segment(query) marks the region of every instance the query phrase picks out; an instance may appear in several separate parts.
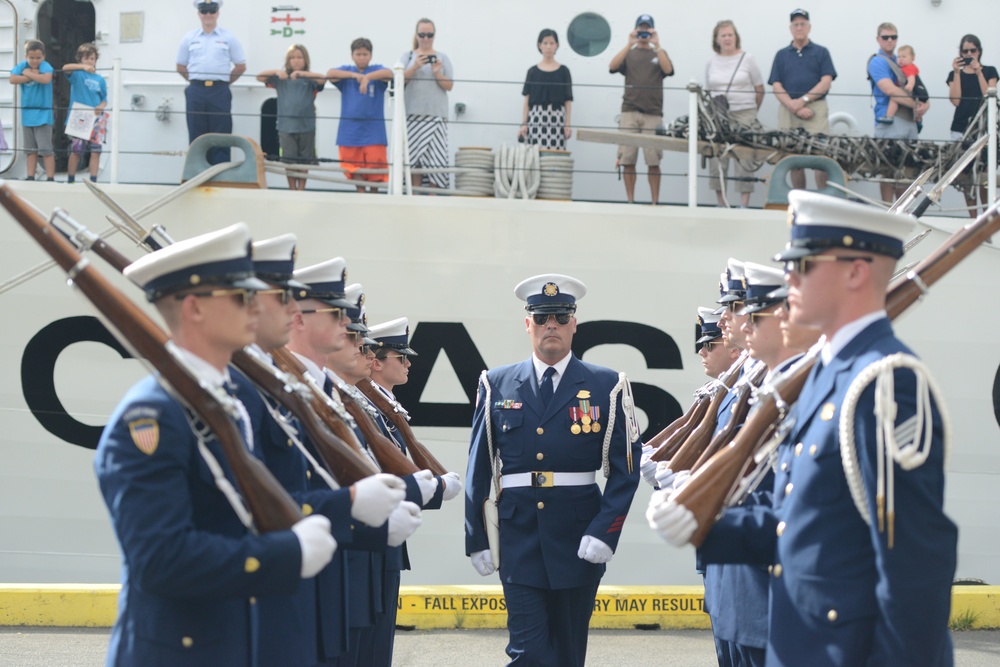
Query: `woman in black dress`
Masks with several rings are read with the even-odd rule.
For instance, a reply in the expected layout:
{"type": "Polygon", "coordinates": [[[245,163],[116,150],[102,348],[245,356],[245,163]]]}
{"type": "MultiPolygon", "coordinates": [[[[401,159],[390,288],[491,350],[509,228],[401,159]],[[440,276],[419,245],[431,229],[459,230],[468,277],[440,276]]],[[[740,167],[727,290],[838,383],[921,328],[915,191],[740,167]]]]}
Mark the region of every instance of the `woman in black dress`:
{"type": "Polygon", "coordinates": [[[544,29],[539,34],[537,46],[543,57],[541,62],[528,70],[522,93],[524,97],[522,124],[518,131],[518,138],[532,144],[538,144],[541,148],[564,149],[566,141],[571,135],[572,80],[569,69],[556,61],[554,57],[559,45],[557,33],[550,29],[544,29]]]}

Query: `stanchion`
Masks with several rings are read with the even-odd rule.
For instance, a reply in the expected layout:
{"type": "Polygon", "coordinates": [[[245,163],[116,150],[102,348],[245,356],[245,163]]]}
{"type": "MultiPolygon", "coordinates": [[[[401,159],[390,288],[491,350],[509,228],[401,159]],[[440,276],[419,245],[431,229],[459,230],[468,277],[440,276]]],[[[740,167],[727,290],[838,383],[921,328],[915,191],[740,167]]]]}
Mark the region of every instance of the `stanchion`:
{"type": "Polygon", "coordinates": [[[698,145],[699,131],[699,122],[698,105],[701,89],[697,82],[693,81],[686,86],[689,93],[689,104],[688,161],[688,207],[697,208],[698,145]]]}

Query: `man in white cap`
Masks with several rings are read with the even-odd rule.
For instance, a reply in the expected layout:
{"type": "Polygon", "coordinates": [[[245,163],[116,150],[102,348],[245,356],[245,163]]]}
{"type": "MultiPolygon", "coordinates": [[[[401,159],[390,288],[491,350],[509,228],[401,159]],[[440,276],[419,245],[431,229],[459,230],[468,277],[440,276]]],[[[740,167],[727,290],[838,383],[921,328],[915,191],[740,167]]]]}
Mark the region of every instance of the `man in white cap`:
{"type": "MultiPolygon", "coordinates": [[[[327,518],[310,515],[287,530],[258,535],[250,530],[232,473],[215,436],[152,375],[133,387],[112,414],[98,445],[94,468],[123,554],[123,583],[106,664],[120,666],[184,663],[188,665],[255,664],[257,612],[253,596],[295,593],[300,579],[313,577],[329,562],[336,547],[327,518]]],[[[220,231],[189,239],[145,256],[125,269],[125,276],[142,287],[165,321],[173,340],[173,353],[203,384],[231,403],[233,414],[247,414],[240,401],[224,397],[231,354],[254,341],[258,313],[255,292],[268,286],[254,278],[247,227],[241,223],[220,231]]],[[[234,420],[246,446],[257,455],[245,416],[234,420]]]]}
{"type": "MultiPolygon", "coordinates": [[[[341,549],[330,568],[336,570],[344,564],[337,559],[348,558],[348,573],[355,575],[349,563],[372,558],[372,551],[384,551],[408,510],[400,506],[406,490],[403,481],[391,475],[373,475],[341,489],[318,461],[315,448],[295,417],[238,371],[231,370],[239,399],[246,405],[256,439],[268,468],[287,491],[312,514],[319,514],[330,519],[333,534],[341,549]]],[[[317,603],[317,581],[302,582],[296,596],[262,596],[258,598],[260,618],[260,650],[257,667],[314,667],[320,660],[317,630],[323,623],[317,603]]],[[[293,292],[310,288],[293,278],[296,238],[292,233],[253,243],[253,264],[257,278],[269,285],[258,293],[259,317],[255,344],[246,349],[265,364],[274,365],[271,351],[287,344],[294,319],[299,310],[293,292]]],[[[351,602],[363,595],[364,591],[351,585],[349,589],[351,602]]],[[[366,582],[371,573],[359,567],[358,578],[366,582]]]]}
{"type": "Polygon", "coordinates": [[[486,577],[498,567],[508,614],[509,642],[506,651],[513,665],[585,665],[588,629],[598,586],[617,545],[638,482],[641,447],[630,387],[624,374],[578,360],[571,349],[576,323],[577,301],[587,293],[582,282],[566,275],[544,274],[520,282],[514,294],[526,303],[525,327],[534,351],[529,360],[484,372],[480,381],[471,437],[466,496],[466,552],[477,572],[486,577]],[[484,507],[495,484],[498,498],[499,544],[492,544],[484,525],[484,507]],[[607,479],[603,494],[596,481],[595,470],[602,469],[607,479]],[[495,563],[490,549],[498,549],[500,562],[495,563]]]}
{"type": "MultiPolygon", "coordinates": [[[[224,0],[193,0],[193,4],[198,11],[201,27],[186,34],[179,47],[176,60],[178,73],[190,83],[185,90],[187,124],[190,143],[203,134],[212,133],[230,134],[232,130],[231,102],[233,98],[229,87],[246,71],[246,59],[242,45],[232,32],[218,26],[219,13],[224,0]]],[[[230,160],[230,149],[215,147],[208,152],[207,159],[210,164],[216,164],[230,160]]]]}
{"type": "MultiPolygon", "coordinates": [[[[886,314],[886,290],[916,220],[832,197],[794,190],[789,197],[792,216],[791,241],[777,259],[785,262],[791,321],[818,328],[827,338],[793,411],[794,421],[776,465],[773,506],[750,513],[725,513],[701,545],[706,558],[768,564],[771,573],[767,665],[953,665],[953,655],[948,623],[958,530],[943,512],[945,443],[943,407],[923,367],[895,336],[886,314]]],[[[685,543],[698,525],[692,513],[665,494],[658,496],[647,513],[651,526],[673,544],[685,543]]]]}
{"type": "Polygon", "coordinates": [[[712,378],[717,378],[730,368],[740,355],[741,350],[736,347],[727,347],[723,339],[723,335],[719,326],[720,314],[716,313],[715,309],[698,307],[698,319],[700,336],[696,340],[697,352],[702,359],[702,363],[706,375],[712,378]]]}

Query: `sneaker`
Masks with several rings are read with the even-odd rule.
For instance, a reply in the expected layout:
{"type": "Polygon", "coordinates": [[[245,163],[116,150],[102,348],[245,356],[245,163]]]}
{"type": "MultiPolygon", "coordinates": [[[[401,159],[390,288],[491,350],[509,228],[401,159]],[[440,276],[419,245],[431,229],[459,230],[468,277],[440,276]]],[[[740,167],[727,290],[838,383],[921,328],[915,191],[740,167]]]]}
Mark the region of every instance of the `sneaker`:
{"type": "Polygon", "coordinates": [[[34,181],[36,177],[32,176],[26,176],[24,180],[27,181],[34,181]]]}
{"type": "Polygon", "coordinates": [[[876,118],[876,123],[881,124],[889,125],[894,123],[894,117],[883,116],[885,117],[880,117],[876,118]]]}
{"type": "Polygon", "coordinates": [[[98,177],[96,176],[90,176],[89,178],[92,183],[97,183],[98,181],[98,177]]]}
{"type": "Polygon", "coordinates": [[[75,183],[75,175],[69,175],[68,174],[66,184],[71,184],[75,183]]]}

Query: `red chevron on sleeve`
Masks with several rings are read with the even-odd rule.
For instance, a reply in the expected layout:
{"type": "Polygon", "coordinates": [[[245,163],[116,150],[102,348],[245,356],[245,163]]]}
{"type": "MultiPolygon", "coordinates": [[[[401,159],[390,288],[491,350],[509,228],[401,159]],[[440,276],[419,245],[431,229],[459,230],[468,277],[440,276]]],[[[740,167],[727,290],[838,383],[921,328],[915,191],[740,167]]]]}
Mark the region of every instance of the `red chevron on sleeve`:
{"type": "Polygon", "coordinates": [[[621,531],[627,515],[623,515],[615,518],[612,524],[607,531],[608,533],[619,532],[621,531]]]}

